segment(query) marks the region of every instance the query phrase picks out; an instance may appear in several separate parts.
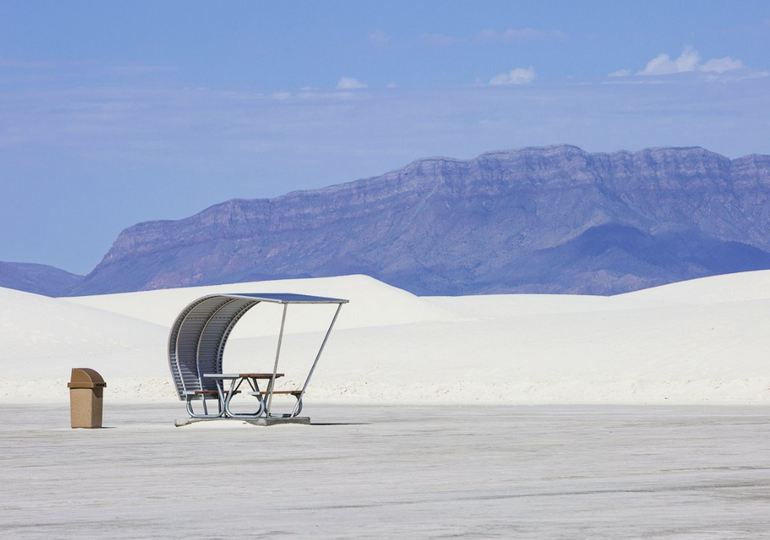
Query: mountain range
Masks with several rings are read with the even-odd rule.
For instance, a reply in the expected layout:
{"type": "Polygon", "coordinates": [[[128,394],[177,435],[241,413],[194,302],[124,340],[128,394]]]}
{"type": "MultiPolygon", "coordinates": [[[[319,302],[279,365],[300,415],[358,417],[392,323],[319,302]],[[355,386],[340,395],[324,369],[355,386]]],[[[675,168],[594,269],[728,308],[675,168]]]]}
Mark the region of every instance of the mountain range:
{"type": "Polygon", "coordinates": [[[588,153],[574,146],[563,145],[486,153],[468,161],[441,157],[418,160],[400,169],[378,176],[319,189],[295,192],[271,199],[229,200],[184,219],[140,223],[122,231],[100,263],[87,276],[77,276],[48,266],[0,262],[0,285],[56,296],[91,294],[255,280],[363,273],[418,294],[442,295],[515,292],[613,294],[701,276],[770,268],[770,155],[752,155],[731,159],[699,147],[653,148],[636,152],[588,153]]]}

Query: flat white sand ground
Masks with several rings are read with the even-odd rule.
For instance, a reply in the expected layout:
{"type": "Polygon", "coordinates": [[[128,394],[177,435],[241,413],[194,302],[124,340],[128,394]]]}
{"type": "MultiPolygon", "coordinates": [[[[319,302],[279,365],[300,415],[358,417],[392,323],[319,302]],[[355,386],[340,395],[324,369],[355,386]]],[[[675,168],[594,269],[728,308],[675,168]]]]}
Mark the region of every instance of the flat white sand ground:
{"type": "Polygon", "coordinates": [[[770,527],[770,407],[722,406],[549,406],[401,407],[309,405],[308,412],[318,425],[304,426],[209,428],[173,428],[173,418],[183,415],[180,405],[118,405],[107,403],[104,430],[69,430],[67,406],[3,407],[0,446],[0,536],[8,538],[287,538],[609,538],[722,539],[767,538],[770,527]]]}

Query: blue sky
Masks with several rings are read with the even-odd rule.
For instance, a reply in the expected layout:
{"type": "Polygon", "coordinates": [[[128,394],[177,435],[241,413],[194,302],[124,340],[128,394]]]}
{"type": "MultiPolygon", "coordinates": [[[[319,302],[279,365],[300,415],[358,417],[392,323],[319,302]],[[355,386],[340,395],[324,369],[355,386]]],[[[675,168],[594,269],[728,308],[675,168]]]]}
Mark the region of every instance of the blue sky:
{"type": "Polygon", "coordinates": [[[84,274],[97,263],[121,229],[142,220],[181,218],[225,199],[267,197],[378,174],[425,156],[444,155],[465,159],[489,150],[561,143],[572,143],[591,151],[637,150],[649,146],[698,145],[732,156],[770,152],[770,2],[512,2],[146,2],[1,0],[0,13],[0,260],[42,262],[84,274]]]}

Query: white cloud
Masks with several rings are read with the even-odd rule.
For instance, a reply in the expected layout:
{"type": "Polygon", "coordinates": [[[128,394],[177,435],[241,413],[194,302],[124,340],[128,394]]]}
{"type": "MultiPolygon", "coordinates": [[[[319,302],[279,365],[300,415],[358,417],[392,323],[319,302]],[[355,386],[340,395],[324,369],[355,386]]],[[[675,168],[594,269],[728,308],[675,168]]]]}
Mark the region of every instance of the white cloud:
{"type": "Polygon", "coordinates": [[[483,30],[478,34],[477,39],[481,41],[494,42],[507,42],[531,40],[546,39],[552,38],[555,39],[566,39],[567,34],[560,31],[545,31],[523,26],[522,28],[511,28],[500,31],[489,29],[483,30]]]}
{"type": "Polygon", "coordinates": [[[368,38],[369,42],[375,45],[380,46],[385,46],[389,44],[391,40],[390,36],[384,32],[380,30],[376,30],[368,33],[368,38]]]}
{"type": "Polygon", "coordinates": [[[495,86],[522,85],[531,83],[536,77],[535,69],[531,66],[527,68],[515,68],[506,73],[499,74],[491,78],[488,85],[495,86]]]}
{"type": "Polygon", "coordinates": [[[708,60],[699,66],[699,70],[703,72],[721,74],[730,71],[739,70],[745,67],[741,60],[728,57],[724,57],[720,58],[716,58],[708,60]]]}
{"type": "Polygon", "coordinates": [[[686,47],[678,58],[672,59],[667,53],[662,53],[652,59],[646,64],[645,68],[638,72],[639,75],[649,76],[650,75],[662,75],[691,72],[696,70],[700,61],[700,56],[694,48],[686,47]]]}
{"type": "MultiPolygon", "coordinates": [[[[635,74],[642,76],[655,76],[684,73],[698,72],[716,74],[721,74],[731,71],[744,69],[746,67],[741,60],[730,57],[713,58],[702,62],[700,54],[694,48],[686,47],[678,57],[674,58],[665,53],[660,54],[648,61],[644,68],[635,74]]],[[[623,76],[616,74],[629,72],[626,70],[618,70],[609,76],[623,76]]]]}
{"type": "Polygon", "coordinates": [[[368,87],[367,84],[355,78],[351,77],[347,77],[343,76],[345,77],[341,77],[337,83],[336,88],[340,90],[346,90],[363,89],[368,87]]]}
{"type": "Polygon", "coordinates": [[[632,71],[628,69],[621,69],[613,72],[609,74],[609,77],[627,77],[631,75],[632,71]]]}

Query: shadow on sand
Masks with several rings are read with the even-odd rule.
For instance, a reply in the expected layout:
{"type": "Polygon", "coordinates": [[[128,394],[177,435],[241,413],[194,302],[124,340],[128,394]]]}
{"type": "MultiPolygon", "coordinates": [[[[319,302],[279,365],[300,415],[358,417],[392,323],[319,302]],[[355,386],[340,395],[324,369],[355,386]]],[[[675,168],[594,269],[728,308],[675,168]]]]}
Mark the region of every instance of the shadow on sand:
{"type": "Polygon", "coordinates": [[[363,425],[371,425],[367,422],[311,422],[310,425],[313,426],[342,426],[363,425]]]}

